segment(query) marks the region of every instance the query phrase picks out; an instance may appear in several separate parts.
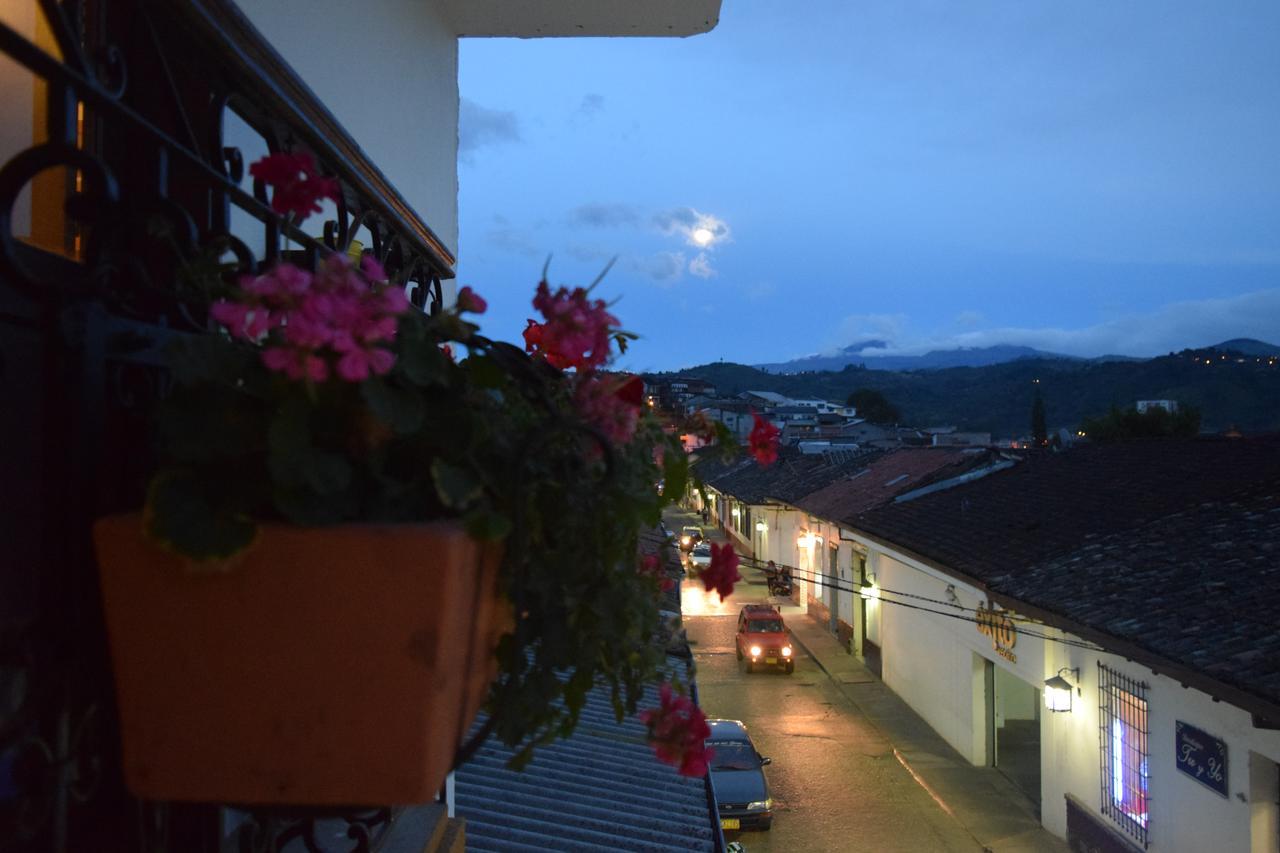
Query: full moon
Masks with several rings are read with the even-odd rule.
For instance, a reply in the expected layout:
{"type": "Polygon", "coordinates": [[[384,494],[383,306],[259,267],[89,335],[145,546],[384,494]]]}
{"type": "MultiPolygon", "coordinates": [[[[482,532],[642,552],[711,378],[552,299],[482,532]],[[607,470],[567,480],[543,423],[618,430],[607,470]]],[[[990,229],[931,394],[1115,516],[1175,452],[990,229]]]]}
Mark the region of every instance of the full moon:
{"type": "Polygon", "coordinates": [[[692,233],[692,238],[695,243],[702,246],[708,245],[714,239],[714,235],[708,228],[697,228],[692,233]]]}

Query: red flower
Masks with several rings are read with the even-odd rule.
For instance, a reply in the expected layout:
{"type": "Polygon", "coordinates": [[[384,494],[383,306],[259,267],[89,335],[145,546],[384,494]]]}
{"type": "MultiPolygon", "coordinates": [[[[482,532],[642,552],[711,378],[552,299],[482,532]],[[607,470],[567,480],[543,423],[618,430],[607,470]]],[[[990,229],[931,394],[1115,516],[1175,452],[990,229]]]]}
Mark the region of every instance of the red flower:
{"type": "Polygon", "coordinates": [[[585,371],[598,367],[609,359],[611,337],[618,323],[618,319],[607,311],[607,304],[602,300],[591,300],[584,288],[569,289],[562,287],[552,293],[545,280],[539,283],[532,305],[543,314],[545,322],[540,324],[531,319],[524,333],[527,351],[543,357],[547,362],[560,369],[572,367],[585,371]]]}
{"type": "Polygon", "coordinates": [[[638,571],[642,575],[653,577],[657,582],[661,592],[667,592],[675,586],[675,582],[662,571],[660,559],[654,555],[648,555],[642,558],[638,571]]]}
{"type": "Polygon", "coordinates": [[[644,381],[638,376],[632,376],[628,379],[626,379],[616,392],[616,396],[620,399],[638,409],[642,407],[643,403],[644,381]]]}
{"type": "Polygon", "coordinates": [[[251,165],[249,171],[251,176],[258,178],[273,188],[271,208],[281,215],[295,213],[299,221],[323,209],[318,203],[321,198],[338,199],[339,185],[336,179],[322,177],[316,169],[311,155],[305,152],[292,153],[278,152],[261,159],[251,165]]]}
{"type": "Polygon", "coordinates": [[[660,707],[643,710],[637,717],[647,726],[650,744],[659,760],[677,767],[680,775],[694,777],[705,776],[714,752],[704,744],[711,732],[704,713],[689,697],[675,693],[665,681],[660,688],[660,707]]]}
{"type": "Polygon", "coordinates": [[[739,557],[729,543],[723,545],[711,544],[711,563],[699,574],[707,592],[714,590],[718,592],[722,601],[732,593],[736,582],[742,579],[738,571],[739,557]]]}
{"type": "Polygon", "coordinates": [[[487,309],[487,302],[481,297],[469,286],[465,286],[458,291],[456,302],[458,310],[478,314],[484,313],[487,309]]]}
{"type": "Polygon", "coordinates": [[[780,430],[771,423],[763,419],[753,411],[754,425],[748,437],[749,451],[759,464],[767,467],[777,460],[778,453],[780,430]]]}

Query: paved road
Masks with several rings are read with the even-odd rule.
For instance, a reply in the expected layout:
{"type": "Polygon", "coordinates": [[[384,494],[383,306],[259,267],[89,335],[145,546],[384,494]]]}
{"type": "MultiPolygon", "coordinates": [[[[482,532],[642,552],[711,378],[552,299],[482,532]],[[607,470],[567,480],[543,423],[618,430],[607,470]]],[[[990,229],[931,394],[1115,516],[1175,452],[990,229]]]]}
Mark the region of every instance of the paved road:
{"type": "MultiPolygon", "coordinates": [[[[775,803],[775,821],[771,832],[726,832],[728,840],[740,840],[750,853],[824,851],[913,851],[978,851],[982,848],[899,764],[890,745],[802,650],[793,675],[769,672],[746,675],[733,652],[736,615],[743,603],[766,601],[766,589],[754,572],[723,604],[714,593],[707,595],[696,580],[686,580],[682,586],[685,624],[694,649],[701,703],[708,716],[741,719],[747,724],[761,753],[774,759],[767,770],[775,803]]],[[[668,525],[693,523],[684,516],[671,514],[668,525]]]]}

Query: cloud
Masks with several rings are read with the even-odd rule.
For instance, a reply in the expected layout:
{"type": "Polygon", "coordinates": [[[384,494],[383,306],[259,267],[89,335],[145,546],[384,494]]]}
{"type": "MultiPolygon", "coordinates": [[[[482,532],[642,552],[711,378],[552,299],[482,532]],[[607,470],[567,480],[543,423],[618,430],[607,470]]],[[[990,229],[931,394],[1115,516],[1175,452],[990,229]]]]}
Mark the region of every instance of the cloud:
{"type": "Polygon", "coordinates": [[[689,272],[694,275],[706,279],[714,276],[718,274],[711,266],[707,253],[705,251],[700,253],[691,260],[689,264],[689,272]]]}
{"type": "Polygon", "coordinates": [[[640,257],[633,256],[626,259],[626,266],[633,271],[646,276],[660,283],[673,283],[680,278],[685,267],[686,255],[682,252],[659,252],[652,255],[640,257]]]}
{"type": "Polygon", "coordinates": [[[581,227],[607,228],[616,227],[633,227],[641,224],[641,214],[635,206],[622,203],[591,203],[576,207],[569,212],[568,219],[570,225],[581,227]]]}
{"type": "Polygon", "coordinates": [[[464,98],[460,101],[459,114],[459,158],[465,162],[473,162],[473,154],[482,147],[501,144],[517,143],[522,141],[518,119],[514,112],[487,108],[464,98]]]}
{"type": "Polygon", "coordinates": [[[606,261],[611,258],[615,257],[616,253],[607,250],[599,247],[582,245],[583,244],[572,244],[567,247],[566,252],[575,259],[586,262],[593,261],[606,261]]]}
{"type": "Polygon", "coordinates": [[[1000,344],[1027,346],[1050,352],[1091,358],[1109,354],[1149,357],[1190,347],[1207,346],[1238,337],[1254,338],[1273,343],[1280,342],[1280,287],[1228,297],[1170,303],[1145,314],[1131,313],[1078,329],[1047,327],[995,327],[946,335],[906,336],[906,318],[901,315],[856,315],[843,319],[838,330],[844,341],[857,341],[872,336],[885,338],[892,346],[875,352],[884,355],[917,355],[931,350],[994,346],[1000,344]]]}
{"type": "Polygon", "coordinates": [[[485,240],[494,247],[502,251],[527,257],[537,257],[545,255],[545,251],[537,246],[526,232],[518,228],[502,225],[489,230],[485,236],[485,240]]]}
{"type": "Polygon", "coordinates": [[[967,310],[959,313],[954,320],[955,325],[962,327],[969,328],[975,327],[981,324],[985,318],[981,312],[971,310],[967,310]]]}
{"type": "Polygon", "coordinates": [[[908,319],[905,314],[856,314],[847,316],[838,323],[838,336],[844,345],[872,339],[891,341],[900,338],[906,326],[908,319]]]}
{"type": "Polygon", "coordinates": [[[575,111],[575,115],[589,119],[604,111],[605,107],[605,99],[603,95],[596,93],[589,93],[584,95],[580,104],[575,111]]]}
{"type": "Polygon", "coordinates": [[[713,215],[702,213],[690,207],[677,207],[653,215],[653,224],[663,233],[669,235],[678,235],[684,238],[689,245],[702,249],[709,249],[730,239],[730,228],[725,221],[713,215]]]}

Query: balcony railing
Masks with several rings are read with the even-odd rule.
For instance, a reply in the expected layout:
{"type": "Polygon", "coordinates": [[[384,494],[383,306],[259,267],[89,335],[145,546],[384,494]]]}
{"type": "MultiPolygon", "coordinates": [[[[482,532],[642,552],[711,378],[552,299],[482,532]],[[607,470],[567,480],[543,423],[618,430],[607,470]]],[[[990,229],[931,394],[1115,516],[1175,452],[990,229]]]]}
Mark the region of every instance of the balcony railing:
{"type": "Polygon", "coordinates": [[[282,257],[313,266],[326,252],[349,252],[358,240],[425,312],[441,306],[443,280],[453,277],[451,254],[353,139],[232,3],[219,0],[41,0],[37,5],[9,4],[0,18],[0,79],[4,81],[5,143],[30,125],[29,141],[0,150],[0,490],[0,851],[276,850],[284,840],[310,847],[320,826],[339,842],[333,849],[370,849],[378,835],[395,829],[393,812],[355,813],[336,834],[314,814],[284,816],[203,806],[136,802],[124,791],[118,764],[114,702],[89,532],[92,518],[139,506],[155,451],[149,409],[168,387],[158,353],[171,335],[205,330],[207,321],[183,289],[183,270],[203,259],[252,273],[282,257]],[[307,231],[271,211],[265,185],[245,179],[246,158],[231,127],[250,128],[266,151],[307,151],[342,190],[327,219],[307,231]]]}

